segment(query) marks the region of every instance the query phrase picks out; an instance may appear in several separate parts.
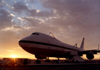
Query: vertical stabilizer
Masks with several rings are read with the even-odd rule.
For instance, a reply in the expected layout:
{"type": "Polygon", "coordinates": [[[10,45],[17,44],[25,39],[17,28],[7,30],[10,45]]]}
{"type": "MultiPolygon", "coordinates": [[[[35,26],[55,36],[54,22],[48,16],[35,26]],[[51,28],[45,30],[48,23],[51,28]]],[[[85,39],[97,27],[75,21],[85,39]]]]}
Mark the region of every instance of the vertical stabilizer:
{"type": "Polygon", "coordinates": [[[84,39],[86,38],[83,38],[80,48],[84,49],[84,39]]]}

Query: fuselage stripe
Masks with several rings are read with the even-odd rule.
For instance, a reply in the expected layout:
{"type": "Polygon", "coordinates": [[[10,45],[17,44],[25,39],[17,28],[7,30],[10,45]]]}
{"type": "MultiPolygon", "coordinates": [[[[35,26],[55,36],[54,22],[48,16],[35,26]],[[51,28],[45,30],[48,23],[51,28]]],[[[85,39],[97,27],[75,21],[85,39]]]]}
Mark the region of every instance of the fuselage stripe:
{"type": "Polygon", "coordinates": [[[41,42],[31,41],[22,40],[18,42],[21,43],[31,43],[44,45],[57,47],[65,49],[67,49],[76,51],[80,51],[72,48],[69,48],[57,45],[46,43],[41,42]]]}

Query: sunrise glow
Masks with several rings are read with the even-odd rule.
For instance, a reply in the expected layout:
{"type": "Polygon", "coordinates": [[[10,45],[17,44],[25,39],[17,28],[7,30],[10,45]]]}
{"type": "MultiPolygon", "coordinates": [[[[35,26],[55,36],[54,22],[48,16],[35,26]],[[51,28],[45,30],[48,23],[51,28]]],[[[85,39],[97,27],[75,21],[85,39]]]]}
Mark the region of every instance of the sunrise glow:
{"type": "Polygon", "coordinates": [[[18,56],[16,55],[11,55],[12,58],[16,58],[18,56]]]}

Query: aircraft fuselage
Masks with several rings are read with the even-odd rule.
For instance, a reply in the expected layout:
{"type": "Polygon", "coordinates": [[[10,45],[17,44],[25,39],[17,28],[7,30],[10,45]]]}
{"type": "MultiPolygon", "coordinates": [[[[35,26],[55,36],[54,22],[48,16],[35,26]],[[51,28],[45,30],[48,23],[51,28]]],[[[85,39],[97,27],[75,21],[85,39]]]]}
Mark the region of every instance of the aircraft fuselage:
{"type": "Polygon", "coordinates": [[[32,34],[31,35],[24,38],[19,41],[19,45],[26,51],[32,54],[36,55],[40,55],[48,57],[57,57],[68,58],[72,56],[73,55],[78,55],[77,51],[78,52],[79,51],[83,51],[83,49],[79,48],[76,47],[68,44],[66,44],[60,41],[55,38],[45,34],[37,32],[36,32],[32,34]]]}

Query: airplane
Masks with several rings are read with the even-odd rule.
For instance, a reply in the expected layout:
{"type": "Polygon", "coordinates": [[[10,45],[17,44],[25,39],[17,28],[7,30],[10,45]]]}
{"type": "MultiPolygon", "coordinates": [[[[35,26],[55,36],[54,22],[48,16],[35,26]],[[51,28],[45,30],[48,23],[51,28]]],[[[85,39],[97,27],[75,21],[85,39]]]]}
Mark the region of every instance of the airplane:
{"type": "Polygon", "coordinates": [[[37,62],[41,63],[42,62],[38,59],[46,59],[48,57],[57,57],[59,61],[59,58],[65,58],[73,61],[74,62],[84,62],[84,59],[80,57],[84,54],[86,54],[86,57],[91,60],[92,59],[94,58],[94,54],[97,54],[97,52],[100,52],[100,50],[84,50],[84,42],[85,38],[83,38],[82,42],[80,46],[81,47],[76,47],[76,45],[72,46],[74,45],[70,45],[62,42],[56,39],[56,38],[46,34],[38,32],[35,32],[30,35],[24,38],[19,41],[19,45],[26,51],[32,54],[34,54],[37,59],[36,63],[39,63],[37,62]]]}

